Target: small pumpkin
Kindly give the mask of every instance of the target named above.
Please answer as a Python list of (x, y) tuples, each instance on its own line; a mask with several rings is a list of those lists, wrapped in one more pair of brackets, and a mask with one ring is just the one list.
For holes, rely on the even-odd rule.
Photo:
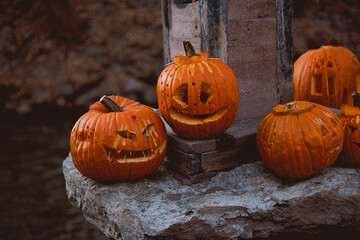
[(304, 101), (295, 101), (287, 104), (276, 106), (262, 121), (258, 129), (257, 136), (257, 147), (261, 157), (266, 166), (278, 175), (285, 178), (298, 179), (306, 178), (320, 173), (334, 162), (337, 158), (342, 149), (343, 145), (344, 136), (341, 123), (337, 116), (328, 108), (318, 104)]
[(347, 105), (342, 105), (340, 111), (341, 112), (340, 119), (342, 121), (344, 128), (344, 160), (349, 163), (355, 165), (360, 165), (360, 95), (357, 91), (352, 94), (353, 98), (353, 102), (354, 102), (353, 106)]
[(360, 89), (360, 65), (359, 61), (351, 51), (343, 47), (324, 46), (316, 50), (309, 50), (298, 58), (294, 65), (294, 99), (315, 102), (329, 107), (338, 108), (343, 104), (352, 104), (351, 93)]
[(156, 171), (162, 162), (165, 156), (167, 145), (167, 136), (164, 124), (159, 116), (152, 109), (137, 102), (118, 96), (103, 96), (101, 100), (91, 105), (89, 111), (82, 116), (76, 123), (71, 132), (70, 145), (71, 156), (76, 167), (83, 175), (93, 180), (101, 182), (126, 181), (131, 181), (140, 179), (145, 177)]
[(189, 41), (184, 41), (185, 56), (181, 55), (175, 56), (175, 63), (168, 66), (163, 70), (158, 80), (157, 87), (158, 103), (161, 114), (176, 134), (182, 137), (190, 139), (203, 139), (210, 138), (225, 131), (234, 121), (237, 111), (239, 99), (237, 80), (234, 73), (228, 65), (221, 60), (208, 58), (206, 52), (196, 53), (193, 47)]

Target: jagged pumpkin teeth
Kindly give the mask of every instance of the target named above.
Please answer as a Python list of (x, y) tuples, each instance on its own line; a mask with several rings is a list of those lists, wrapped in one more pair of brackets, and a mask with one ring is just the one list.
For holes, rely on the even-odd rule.
[[(105, 97), (93, 104), (88, 112), (81, 117), (75, 125), (72, 131), (70, 141), (70, 148), (73, 161), (77, 169), (84, 175), (96, 181), (115, 181), (136, 180), (147, 176), (155, 171), (162, 162), (165, 156), (167, 145), (167, 136), (164, 124), (159, 116), (150, 108), (128, 99), (116, 96)], [(92, 135), (88, 134), (90, 132), (94, 133)], [(108, 115), (110, 111), (112, 114)]]

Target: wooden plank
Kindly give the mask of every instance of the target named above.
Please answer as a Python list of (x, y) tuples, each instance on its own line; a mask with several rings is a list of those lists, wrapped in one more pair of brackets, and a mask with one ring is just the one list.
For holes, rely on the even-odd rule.
[(235, 147), (235, 138), (233, 136), (226, 133), (222, 133), (215, 137), (216, 145), (216, 149), (227, 149)]
[(212, 151), (225, 147), (239, 146), (241, 144), (250, 136), (256, 133), (263, 116), (255, 119), (247, 119), (234, 122), (223, 134), (230, 135), (225, 138), (221, 134), (217, 137), (211, 139), (199, 140), (192, 140), (184, 139), (180, 137), (175, 134), (167, 123), (163, 120), (167, 131), (168, 137), (168, 148), (174, 148), (186, 153), (190, 153), (194, 154)]
[(201, 168), (202, 172), (219, 171), (232, 168), (246, 163), (253, 162), (260, 160), (256, 147), (256, 134), (253, 134), (244, 139), (241, 145), (233, 148), (223, 150), (219, 150), (203, 153), (201, 157)]
[[(184, 175), (194, 175), (211, 171), (218, 171), (243, 164), (245, 158), (240, 158), (246, 153), (247, 159), (258, 159), (253, 157), (256, 152), (256, 131), (261, 119), (252, 119), (244, 122), (237, 123), (228, 131), (220, 135), (215, 138), (217, 145), (216, 149), (211, 151), (206, 151), (199, 153), (188, 153), (174, 147), (174, 146), (170, 141), (168, 147), (167, 158), (172, 170), (179, 172)], [(192, 141), (186, 140), (190, 143)]]
[(179, 171), (187, 175), (192, 175), (200, 173), (201, 171), (200, 167), (201, 163), (201, 154), (197, 154), (191, 153), (193, 154), (182, 152), (182, 151), (175, 148), (168, 147), (167, 152), (167, 160), (173, 168), (174, 167), (176, 171), (181, 170)]
[(283, 104), (292, 101), (294, 96), (293, 87), (293, 40), (292, 31), (293, 13), (293, 9), (292, 0), (276, 0), (276, 9), (277, 37), (277, 60), (278, 66), (277, 70), (278, 78), (278, 102)]
[(201, 167), (203, 172), (218, 171), (230, 168), (241, 165), (241, 158), (239, 158), (239, 156), (243, 150), (239, 148), (233, 148), (233, 149), (222, 151), (215, 151), (204, 153), (202, 155)]
[(165, 65), (171, 62), (170, 53), (169, 31), (170, 23), (169, 0), (162, 0), (161, 4), (162, 12), (162, 23), (163, 31), (164, 57), (164, 65)]

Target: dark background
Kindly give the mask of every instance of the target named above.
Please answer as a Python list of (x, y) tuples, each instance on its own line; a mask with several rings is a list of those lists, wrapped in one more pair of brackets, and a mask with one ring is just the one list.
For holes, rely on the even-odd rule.
[[(103, 234), (84, 220), (80, 211), (70, 205), (67, 201), (62, 170), (62, 161), (69, 153), (69, 137), (71, 129), (78, 118), (86, 111), (88, 106), (104, 94), (118, 94), (156, 107), (156, 80), (163, 67), (161, 16), (160, 0), (139, 0), (133, 1), (107, 0), (0, 0), (0, 144), (1, 148), (0, 167), (0, 239), (104, 239)], [(307, 50), (325, 45), (339, 45), (347, 47), (359, 58), (360, 54), (360, 2), (356, 0), (339, 1), (321, 0), (294, 0), (294, 60)], [(301, 234), (291, 235), (293, 239), (355, 239), (354, 229), (323, 229), (321, 234), (312, 236)], [(290, 236), (275, 236), (274, 239), (288, 239)]]

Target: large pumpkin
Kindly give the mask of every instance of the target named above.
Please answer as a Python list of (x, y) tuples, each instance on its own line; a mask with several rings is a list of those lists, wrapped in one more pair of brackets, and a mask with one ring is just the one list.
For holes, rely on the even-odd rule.
[(315, 102), (330, 107), (339, 108), (343, 104), (351, 104), (352, 102), (351, 94), (358, 89), (360, 90), (360, 63), (354, 54), (346, 48), (342, 47), (325, 46), (315, 50), (310, 50), (303, 54), (294, 64), (294, 99)]
[(283, 105), (277, 105), (263, 120), (258, 128), (257, 137), (257, 147), (261, 157), (266, 166), (267, 166), (278, 175), (287, 178), (299, 179), (308, 177), (321, 172), (332, 164), (337, 158), (343, 146), (344, 136), (341, 123), (337, 116), (328, 108), (318, 104), (304, 101), (296, 101)]
[(340, 119), (344, 126), (344, 151), (345, 161), (346, 161), (354, 165), (360, 165), (360, 94), (354, 91), (353, 96), (354, 102), (353, 106), (347, 105), (342, 105), (340, 110), (341, 112)]
[(93, 104), (90, 108), (76, 123), (71, 132), (70, 145), (71, 155), (75, 166), (83, 175), (93, 180), (102, 182), (136, 180), (147, 176), (155, 171), (161, 164), (165, 156), (167, 145), (167, 136), (164, 124), (161, 119), (152, 109), (137, 102), (117, 96), (112, 96), (108, 97), (104, 96), (101, 101)]
[(218, 59), (209, 59), (206, 52), (196, 53), (192, 45), (188, 41), (184, 41), (185, 56), (181, 55), (175, 56), (175, 62), (164, 69), (158, 80), (157, 87), (158, 103), (161, 114), (176, 134), (185, 138), (194, 139), (201, 139), (210, 138), (224, 131), (231, 125), (235, 118), (238, 106), (238, 87), (236, 78), (230, 67), (222, 61)]

